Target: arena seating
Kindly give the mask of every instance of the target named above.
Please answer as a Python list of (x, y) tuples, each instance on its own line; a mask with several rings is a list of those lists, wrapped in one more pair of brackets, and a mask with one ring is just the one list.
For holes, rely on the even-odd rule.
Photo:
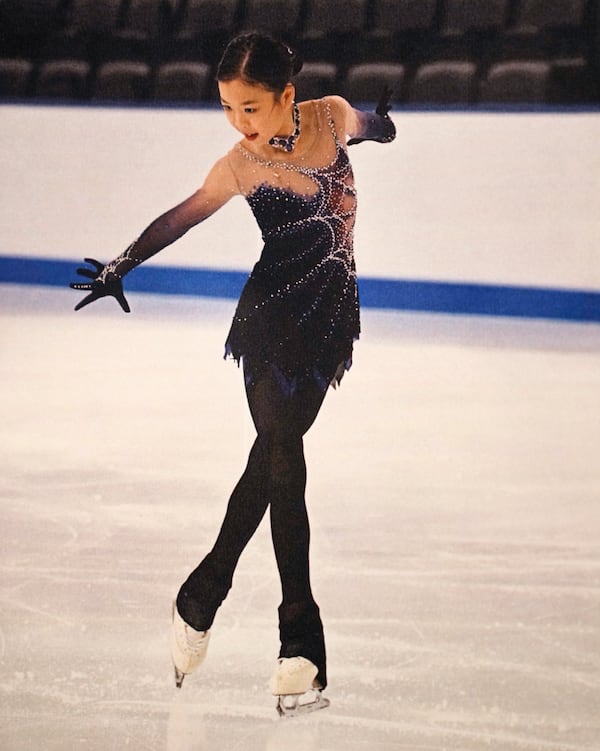
[(395, 103), (408, 106), (591, 105), (600, 103), (600, 0), (315, 0), (81, 0), (1, 0), (0, 7), (0, 98), (6, 101), (24, 99), (162, 104), (201, 104), (215, 102), (214, 68), (229, 37), (242, 30), (257, 29), (276, 34), (301, 50), (306, 62), (297, 82), (299, 98), (339, 92), (358, 104), (375, 101), (385, 81), (393, 86)]
[(451, 61), (428, 62), (418, 68), (410, 86), (409, 95), (409, 101), (414, 103), (443, 104), (457, 105), (462, 104), (470, 104), (475, 101), (475, 81), (476, 67), (474, 63), (467, 61)]

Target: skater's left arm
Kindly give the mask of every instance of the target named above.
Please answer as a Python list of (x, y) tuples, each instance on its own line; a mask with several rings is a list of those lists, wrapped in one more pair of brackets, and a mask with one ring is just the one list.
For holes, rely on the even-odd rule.
[(343, 97), (335, 96), (329, 98), (343, 119), (345, 132), (349, 138), (348, 145), (358, 144), (366, 140), (370, 140), (380, 143), (389, 143), (395, 139), (396, 135), (395, 125), (389, 116), (391, 91), (386, 85), (374, 112), (367, 112), (353, 108)]

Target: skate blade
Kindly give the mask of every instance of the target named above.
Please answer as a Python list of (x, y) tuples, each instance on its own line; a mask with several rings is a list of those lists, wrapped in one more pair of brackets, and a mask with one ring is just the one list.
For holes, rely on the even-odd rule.
[(277, 712), (282, 717), (292, 717), (307, 714), (322, 709), (327, 708), (330, 704), (329, 698), (323, 697), (320, 690), (312, 689), (302, 694), (293, 694), (283, 695), (279, 697), (277, 705)]
[[(176, 688), (181, 689), (185, 674), (181, 671), (173, 664), (175, 682)], [(175, 616), (176, 604), (174, 599), (172, 602), (171, 614), (172, 624), (173, 624)]]
[(182, 687), (182, 684), (185, 677), (185, 673), (181, 672), (178, 668), (174, 666), (175, 685), (178, 689)]

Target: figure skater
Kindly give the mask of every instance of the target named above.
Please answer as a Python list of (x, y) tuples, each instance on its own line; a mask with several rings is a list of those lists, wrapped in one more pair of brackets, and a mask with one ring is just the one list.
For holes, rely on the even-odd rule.
[(319, 608), (312, 594), (309, 569), (309, 524), (305, 502), (306, 469), (302, 439), (316, 418), (329, 385), (337, 386), (351, 364), (353, 343), (359, 337), (359, 306), (353, 250), (356, 193), (346, 145), (369, 139), (387, 144), (395, 138), (395, 128), (389, 116), (389, 92), (385, 91), (374, 114), (357, 110), (338, 95), (296, 104), (293, 78), (303, 65), (298, 55), (282, 42), (254, 32), (235, 37), (226, 48), (216, 74), (224, 115), (243, 138), (210, 169), (203, 185), (193, 195), (155, 220), (125, 252), (107, 265), (85, 258), (91, 266), (76, 270), (90, 281), (70, 286), (90, 293), (76, 305), (76, 310), (104, 296), (114, 296), (126, 313), (130, 310), (120, 281), (126, 274), (217, 211), (235, 195), (244, 195), (262, 232), (264, 248), (242, 292), (225, 345), (225, 354), (242, 363), (248, 405), (257, 433), (244, 473), (232, 492), (216, 544), (181, 586), (172, 611), (171, 649), (177, 687), (204, 660), (216, 612), (229, 591), (238, 559), (269, 508), (273, 546), (281, 582), (282, 600), (278, 610), (281, 647), (271, 685), (280, 714), (294, 714), (324, 707), (330, 703), (321, 693), (327, 684), (325, 640)]

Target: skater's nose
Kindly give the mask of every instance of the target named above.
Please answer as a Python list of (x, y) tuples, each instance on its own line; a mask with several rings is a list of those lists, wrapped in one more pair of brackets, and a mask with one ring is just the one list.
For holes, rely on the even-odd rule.
[(247, 114), (242, 112), (235, 112), (233, 118), (234, 116), (234, 124), (235, 128), (241, 132), (248, 132), (248, 124), (249, 120)]

